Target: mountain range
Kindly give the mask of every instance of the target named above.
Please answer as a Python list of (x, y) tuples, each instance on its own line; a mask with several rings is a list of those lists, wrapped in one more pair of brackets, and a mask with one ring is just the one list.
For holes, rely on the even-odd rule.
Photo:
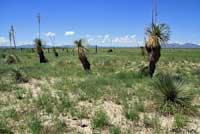
[[(192, 43), (179, 44), (177, 43), (169, 43), (171, 44), (163, 45), (163, 48), (200, 48), (200, 45)], [(33, 48), (35, 47), (34, 44), (28, 44), (26, 45), (20, 45), (16, 47), (18, 48)], [(55, 47), (59, 48), (72, 48), (75, 46), (71, 45), (62, 45), (58, 46)], [(48, 45), (44, 45), (44, 48), (52, 48), (52, 46)], [(0, 50), (2, 48), (11, 48), (8, 46), (0, 46)], [(90, 45), (92, 46), (88, 46), (92, 48), (96, 46), (94, 46)], [(100, 47), (103, 48), (105, 47)], [(115, 48), (117, 48), (116, 46)], [(120, 46), (119, 48), (121, 48)]]

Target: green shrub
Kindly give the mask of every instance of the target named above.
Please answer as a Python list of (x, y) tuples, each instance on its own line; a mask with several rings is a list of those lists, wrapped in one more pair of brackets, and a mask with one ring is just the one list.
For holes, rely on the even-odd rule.
[(19, 62), (19, 60), (17, 56), (16, 55), (12, 55), (11, 53), (11, 55), (7, 55), (5, 59), (5, 62), (8, 64), (17, 64), (15, 63)]
[(100, 110), (100, 111), (95, 112), (94, 116), (92, 118), (92, 127), (93, 129), (100, 128), (100, 129), (108, 125), (109, 125), (109, 121), (108, 117), (104, 111)]
[(154, 92), (154, 97), (159, 110), (162, 113), (173, 114), (177, 112), (188, 112), (193, 110), (192, 107), (192, 101), (194, 97), (190, 91), (187, 91), (183, 89), (182, 88), (184, 81), (179, 77), (177, 77), (171, 76), (167, 74), (168, 75), (159, 75), (153, 84)]
[(25, 72), (20, 69), (12, 69), (12, 74), (14, 78), (14, 80), (18, 83), (24, 83), (28, 82), (28, 77), (27, 77)]

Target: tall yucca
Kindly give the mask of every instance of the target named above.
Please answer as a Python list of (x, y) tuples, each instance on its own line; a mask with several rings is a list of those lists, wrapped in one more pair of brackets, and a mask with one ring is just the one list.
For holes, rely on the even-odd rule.
[(83, 41), (81, 38), (80, 40), (76, 40), (74, 43), (76, 44), (76, 48), (78, 53), (79, 59), (80, 60), (82, 64), (84, 69), (86, 70), (90, 70), (90, 64), (87, 58), (85, 53), (86, 49), (83, 45)]
[(44, 55), (44, 53), (42, 49), (42, 41), (39, 39), (35, 39), (34, 41), (35, 43), (37, 52), (39, 56), (40, 62), (41, 63), (46, 63), (47, 61), (47, 60)]
[(149, 61), (150, 59), (149, 68), (149, 75), (152, 77), (155, 71), (156, 67), (156, 63), (158, 62), (161, 55), (160, 53), (161, 45), (166, 44), (169, 39), (170, 35), (170, 30), (168, 25), (164, 24), (156, 24), (152, 23), (148, 28), (147, 26), (146, 33), (147, 37), (148, 35), (148, 39), (146, 43), (145, 44), (146, 50), (149, 55)]
[(147, 47), (155, 48), (160, 46), (160, 45), (164, 44), (169, 40), (170, 34), (170, 30), (168, 25), (164, 24), (157, 24), (159, 25), (152, 23), (148, 28), (147, 26), (146, 33), (146, 34), (149, 38), (146, 44), (147, 44)]

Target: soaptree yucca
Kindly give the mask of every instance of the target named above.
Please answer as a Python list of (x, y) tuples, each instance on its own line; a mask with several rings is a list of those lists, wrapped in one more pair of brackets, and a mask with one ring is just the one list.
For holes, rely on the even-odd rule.
[(152, 83), (153, 87), (154, 98), (158, 107), (159, 111), (163, 112), (161, 113), (166, 113), (173, 114), (179, 112), (188, 113), (192, 113), (194, 112), (194, 108), (192, 105), (192, 101), (194, 97), (190, 90), (185, 90), (183, 84), (184, 84), (184, 80), (180, 77), (176, 76), (172, 76), (168, 74), (162, 74), (158, 76), (157, 76), (154, 82)]
[(166, 44), (169, 39), (170, 33), (170, 31), (168, 25), (164, 24), (156, 24), (152, 23), (148, 28), (147, 26), (146, 33), (147, 37), (148, 35), (148, 39), (145, 44), (146, 50), (149, 56), (149, 75), (152, 77), (155, 71), (156, 67), (156, 63), (158, 62), (161, 55), (161, 45)]
[(84, 70), (90, 70), (90, 64), (87, 58), (85, 53), (86, 49), (83, 44), (84, 44), (84, 40), (82, 39), (78, 40), (77, 40), (74, 42), (76, 46), (76, 49), (78, 53), (79, 59), (81, 62), (83, 66)]
[(42, 47), (42, 43), (41, 39), (35, 39), (34, 41), (35, 43), (37, 52), (39, 56), (40, 63), (46, 63), (47, 61), (47, 60), (44, 55), (44, 53)]

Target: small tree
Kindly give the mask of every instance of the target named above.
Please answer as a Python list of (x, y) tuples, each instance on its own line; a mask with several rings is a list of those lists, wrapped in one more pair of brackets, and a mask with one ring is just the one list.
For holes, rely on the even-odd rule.
[(145, 44), (146, 50), (149, 56), (149, 74), (152, 78), (156, 68), (156, 63), (158, 62), (161, 55), (160, 50), (161, 52), (161, 45), (165, 44), (169, 39), (170, 33), (169, 27), (165, 24), (158, 24), (151, 23), (153, 24), (149, 26), (151, 27), (147, 27), (146, 32), (147, 37), (148, 35), (148, 39), (146, 43)]
[(74, 43), (76, 44), (77, 51), (78, 53), (79, 59), (81, 62), (84, 69), (84, 70), (88, 71), (86, 70), (90, 70), (90, 64), (86, 56), (85, 52), (86, 50), (84, 46), (83, 45), (83, 41), (81, 38), (80, 40), (76, 40)]
[(35, 39), (34, 41), (35, 43), (37, 52), (39, 56), (40, 63), (46, 63), (47, 61), (47, 60), (44, 55), (44, 53), (42, 47), (42, 41), (39, 39)]

